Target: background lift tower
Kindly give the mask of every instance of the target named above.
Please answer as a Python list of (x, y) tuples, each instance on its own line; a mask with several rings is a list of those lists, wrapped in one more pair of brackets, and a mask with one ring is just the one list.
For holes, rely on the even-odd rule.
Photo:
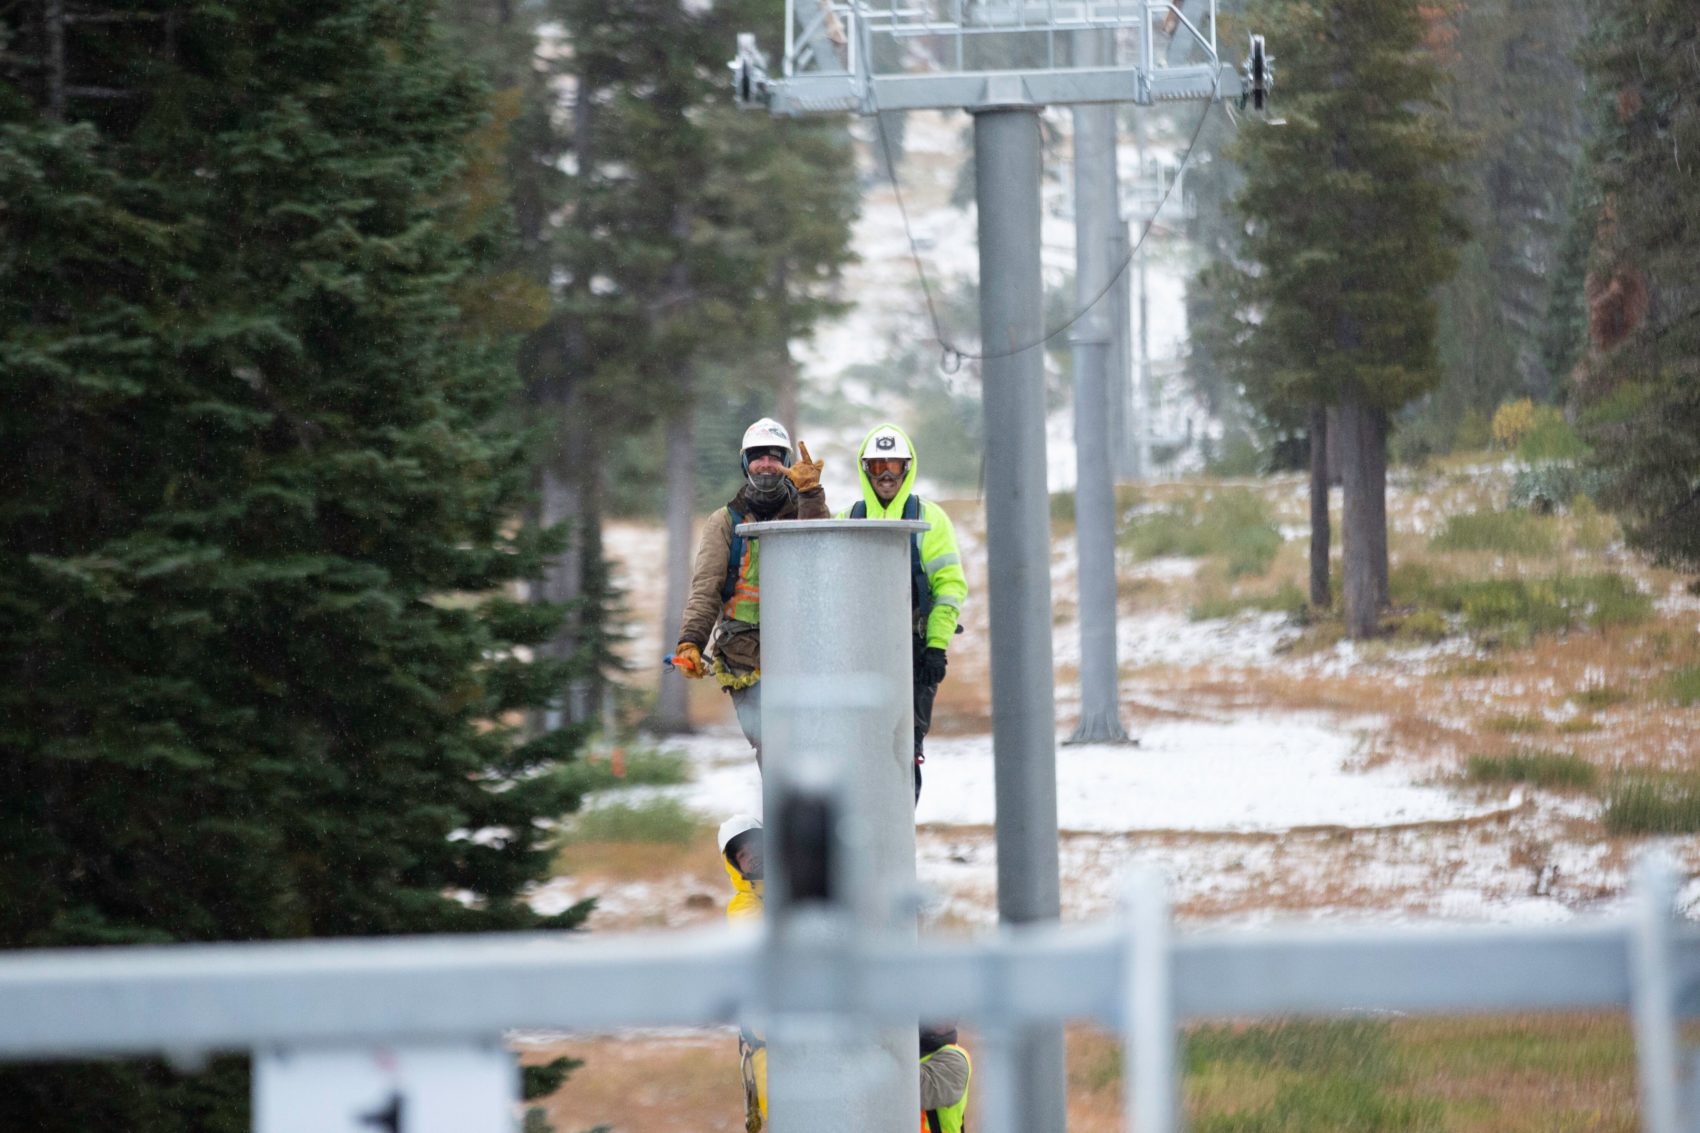
[[(1239, 96), (1253, 86), (1261, 108), (1264, 60), (1247, 61), (1245, 78), (1223, 67), (1217, 50), (1214, 0), (1191, 17), (1167, 0), (788, 0), (779, 75), (774, 76), (753, 35), (740, 35), (732, 72), (738, 98), (781, 115), (961, 108), (974, 116), (987, 513), (999, 917), (1004, 924), (1055, 921), (1060, 913), (1043, 357), (1039, 112), (1046, 105), (1105, 106)], [(1020, 1127), (1030, 1133), (1058, 1133), (1066, 1127), (1063, 1032), (1059, 1024), (1036, 1027), (1021, 1038), (1015, 1060)], [(1081, 561), (1081, 585), (1113, 593), (1113, 500), (1106, 412), (1089, 413), (1094, 435), (1083, 437), (1077, 521), (1098, 531), (1092, 563)], [(1094, 406), (1106, 405), (1107, 317), (1094, 311), (1076, 340), (1093, 384), (1083, 388)], [(1097, 254), (1087, 286), (1096, 295), (1118, 265)], [(1190, 40), (1190, 51), (1170, 51), (1175, 36)], [(1102, 216), (1091, 227), (1105, 232), (1115, 219)], [(1088, 192), (1088, 199), (1115, 202), (1109, 192)]]

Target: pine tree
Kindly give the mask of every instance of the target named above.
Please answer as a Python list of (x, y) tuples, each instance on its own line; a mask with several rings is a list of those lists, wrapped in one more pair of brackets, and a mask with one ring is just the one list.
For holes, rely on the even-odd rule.
[[(552, 537), (512, 531), (529, 473), (519, 436), (498, 422), (516, 394), (510, 355), (471, 301), (500, 237), (466, 149), (487, 121), (485, 95), (437, 39), (428, 0), (251, 0), (112, 7), (152, 17), (82, 23), (63, 36), (58, 90), (29, 59), (44, 48), (39, 4), (0, 11), (8, 67), (0, 74), (0, 443), (0, 946), (27, 947), (573, 926), (587, 910), (540, 918), (521, 899), (550, 856), (538, 822), (576, 804), (549, 766), (573, 752), (575, 731), (520, 743), (510, 720), (568, 679), (571, 667), (519, 659), (552, 633), (561, 611), (502, 598), (503, 588), (538, 571)], [(232, 1061), (187, 1081), (152, 1063), (0, 1073), (8, 1113), (32, 1130), (245, 1128), (244, 1066)], [(118, 96), (88, 97), (86, 74)]]
[(1590, 99), (1598, 124), (1589, 168), (1600, 189), (1600, 222), (1595, 234), (1588, 289), (1591, 355), (1584, 364), (1580, 388), (1584, 430), (1609, 481), (1605, 499), (1623, 515), (1630, 540), (1666, 562), (1700, 570), (1700, 289), (1694, 266), (1700, 254), (1700, 219), (1693, 206), (1700, 183), (1700, 105), (1693, 96), (1700, 79), (1700, 18), (1687, 0), (1654, 0), (1631, 8), (1595, 3), (1593, 35), (1586, 55)]
[(1573, 58), (1583, 29), (1582, 0), (1468, 0), (1430, 35), (1448, 72), (1444, 90), (1454, 120), (1473, 142), (1462, 162), (1461, 179), (1475, 189), (1461, 202), (1472, 233), (1455, 276), (1442, 290), (1440, 324), (1444, 378), (1412, 423), (1432, 449), (1450, 447), (1464, 418), (1486, 419), (1503, 400), (1527, 396), (1549, 401), (1559, 393), (1564, 373), (1549, 370), (1540, 345), (1567, 223), (1582, 141), (1579, 67)]
[(1290, 0), (1260, 14), (1270, 42), (1296, 45), (1281, 57), (1282, 126), (1246, 130), (1236, 150), (1247, 180), (1234, 205), (1247, 224), (1243, 265), (1226, 267), (1215, 276), (1238, 326), (1229, 335), (1248, 396), (1271, 418), (1301, 421), (1314, 404), (1337, 405), (1343, 458), (1345, 585), (1348, 630), (1354, 637), (1372, 634), (1386, 595), (1385, 461), (1389, 413), (1433, 387), (1440, 377), (1435, 348), (1436, 288), (1454, 267), (1453, 246), (1462, 234), (1446, 169), (1460, 149), (1445, 121), (1436, 112), (1439, 69), (1424, 45), (1428, 28), (1415, 0)]

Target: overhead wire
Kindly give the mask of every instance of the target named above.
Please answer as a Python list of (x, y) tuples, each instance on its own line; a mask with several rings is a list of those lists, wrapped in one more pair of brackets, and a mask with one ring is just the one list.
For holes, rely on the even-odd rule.
[(941, 368), (947, 373), (956, 373), (964, 360), (987, 361), (1013, 356), (1042, 345), (1067, 330), (1085, 316), (1114, 286), (1139, 252), (1171, 195), (1191, 161), (1200, 136), (1220, 90), (1221, 66), (1217, 66), (1212, 83), (1212, 90), (1193, 130), (1178, 170), (1163, 191), (1150, 217), (1146, 220), (1138, 237), (1102, 288), (1066, 320), (1037, 339), (1004, 351), (976, 352), (962, 349), (946, 338), (903, 196), (892, 151), (872, 84), (869, 89), (869, 99), (885, 163), (934, 332), (934, 340), (942, 348)]

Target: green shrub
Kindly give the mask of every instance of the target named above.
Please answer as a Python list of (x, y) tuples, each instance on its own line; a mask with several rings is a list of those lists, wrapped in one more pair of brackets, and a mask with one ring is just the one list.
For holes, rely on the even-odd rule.
[(1499, 579), (1439, 582), (1403, 579), (1404, 585), (1417, 587), (1408, 600), (1462, 615), (1470, 629), (1533, 634), (1558, 631), (1582, 624), (1594, 628), (1640, 622), (1652, 615), (1652, 600), (1628, 580), (1614, 573), (1541, 579)]
[(1488, 658), (1461, 658), (1447, 667), (1443, 672), (1444, 676), (1455, 678), (1474, 679), (1488, 678), (1500, 675), (1504, 672), (1504, 663)]
[(1597, 732), (1602, 727), (1594, 717), (1585, 715), (1578, 715), (1560, 722), (1555, 727), (1555, 731), (1563, 735), (1582, 734)]
[(1543, 732), (1547, 729), (1548, 723), (1542, 716), (1531, 714), (1499, 714), (1483, 720), (1482, 726), (1485, 730), (1508, 734), (1533, 734)]
[(1596, 685), (1575, 691), (1569, 695), (1568, 700), (1582, 708), (1596, 711), (1616, 706), (1629, 700), (1630, 696), (1627, 692), (1610, 685)]
[(1309, 614), (1308, 596), (1293, 583), (1284, 583), (1274, 594), (1241, 595), (1237, 596), (1219, 592), (1204, 594), (1188, 610), (1189, 619), (1195, 621), (1233, 617), (1246, 612), (1282, 612), (1299, 621), (1304, 620)]
[(1396, 638), (1407, 641), (1426, 642), (1438, 642), (1451, 634), (1451, 625), (1444, 614), (1434, 609), (1417, 609), (1398, 619), (1393, 631)]
[(689, 843), (697, 834), (700, 821), (677, 800), (662, 798), (629, 805), (624, 803), (601, 806), (581, 813), (573, 820), (565, 838), (569, 842), (635, 842), (683, 845)]
[(1120, 541), (1140, 559), (1171, 555), (1191, 557), (1216, 556), (1224, 559), (1230, 578), (1264, 574), (1272, 563), (1282, 542), (1279, 529), (1271, 519), (1267, 506), (1259, 494), (1247, 489), (1229, 489), (1212, 494), (1200, 504), (1191, 500), (1178, 501), (1161, 510), (1134, 516), (1127, 524)]
[(1520, 469), (1514, 475), (1508, 496), (1508, 507), (1547, 512), (1569, 507), (1579, 499), (1591, 499), (1598, 495), (1604, 483), (1598, 472), (1565, 461), (1548, 461)]
[(1647, 620), (1653, 613), (1653, 600), (1632, 582), (1617, 575), (1587, 575), (1570, 579), (1565, 598), (1573, 604), (1580, 603), (1584, 611), (1584, 621), (1594, 629), (1607, 626), (1636, 624)]
[(1601, 511), (1589, 495), (1576, 495), (1571, 498), (1569, 507), (1572, 539), (1578, 549), (1592, 553), (1603, 552), (1620, 534), (1618, 522), (1614, 516)]
[(1481, 783), (1527, 783), (1544, 788), (1585, 790), (1593, 787), (1598, 777), (1597, 767), (1572, 754), (1538, 750), (1521, 750), (1502, 756), (1475, 755), (1468, 760), (1467, 775), (1471, 781)]
[(1558, 548), (1557, 528), (1551, 519), (1521, 511), (1464, 513), (1449, 516), (1440, 532), (1430, 540), (1430, 549), (1440, 551), (1481, 551), (1530, 556), (1552, 556)]
[(639, 786), (666, 786), (686, 783), (690, 777), (687, 760), (677, 752), (638, 749), (625, 754), (617, 765), (612, 759), (581, 759), (561, 767), (557, 773), (562, 781), (570, 784), (575, 793), (582, 795), (597, 791)]
[(1610, 834), (1686, 834), (1700, 832), (1700, 780), (1691, 776), (1678, 778), (1625, 775), (1616, 779), (1608, 790), (1603, 815), (1603, 824)]
[(1197, 519), (1195, 510), (1190, 501), (1182, 501), (1162, 509), (1134, 515), (1128, 520), (1119, 541), (1140, 560), (1170, 556), (1197, 557), (1208, 553), (1196, 535)]
[(1266, 522), (1260, 525), (1235, 528), (1227, 534), (1227, 549), (1226, 556), (1228, 573), (1231, 578), (1262, 575), (1267, 572), (1278, 552), (1282, 541), (1279, 531), (1273, 524)]
[(1588, 449), (1574, 429), (1565, 420), (1561, 411), (1554, 406), (1539, 406), (1535, 408), (1532, 426), (1517, 442), (1516, 449), (1519, 459), (1531, 464), (1554, 461), (1578, 461), (1588, 455)]
[(1421, 562), (1400, 562), (1392, 565), (1389, 576), (1390, 597), (1393, 604), (1400, 606), (1415, 606), (1429, 603), (1436, 585), (1430, 568)]
[(1700, 704), (1700, 665), (1688, 665), (1673, 672), (1666, 677), (1663, 683), (1664, 692), (1666, 697), (1677, 704), (1686, 707)]

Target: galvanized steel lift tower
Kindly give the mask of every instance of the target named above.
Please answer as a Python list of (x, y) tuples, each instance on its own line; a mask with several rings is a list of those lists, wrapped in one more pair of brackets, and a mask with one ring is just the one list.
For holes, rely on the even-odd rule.
[[(1253, 86), (1261, 107), (1263, 64), (1259, 40), (1245, 81), (1221, 65), (1216, 42), (1214, 0), (1196, 22), (1165, 0), (787, 0), (780, 74), (772, 75), (753, 35), (741, 35), (732, 69), (737, 96), (779, 115), (959, 108), (974, 115), (983, 379), (999, 914), (1005, 924), (1055, 921), (1060, 913), (1044, 390), (1040, 214), (1040, 110), (1046, 105), (1138, 104), (1235, 96)], [(1012, 1084), (1026, 1133), (1058, 1133), (1066, 1127), (1063, 1038), (1060, 1024), (1037, 1027), (1024, 1036), (1015, 1060), (1023, 1079)], [(1158, 25), (1167, 19), (1195, 42), (1197, 62), (1173, 67), (1158, 61)], [(1092, 478), (1097, 510), (1110, 498), (1108, 446), (1091, 442)], [(1090, 341), (1082, 358), (1101, 370), (1105, 352)]]

